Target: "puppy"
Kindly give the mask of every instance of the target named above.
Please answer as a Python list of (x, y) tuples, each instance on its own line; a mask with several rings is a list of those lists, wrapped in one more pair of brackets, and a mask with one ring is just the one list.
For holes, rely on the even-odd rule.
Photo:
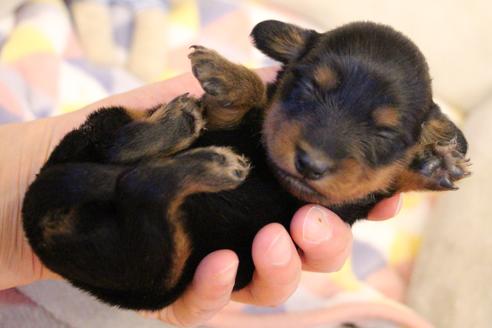
[(266, 87), (254, 72), (228, 61), (212, 50), (195, 45), (190, 55), (193, 73), (206, 92), (199, 100), (186, 94), (145, 113), (137, 113), (121, 107), (103, 108), (90, 115), (83, 125), (66, 135), (50, 156), (26, 194), (23, 206), (24, 229), (32, 248), (47, 267), (101, 300), (124, 308), (155, 310), (172, 303), (183, 293), (201, 259), (213, 250), (230, 249), (236, 252), (240, 260), (235, 289), (243, 288), (252, 278), (251, 244), (256, 232), (268, 223), (279, 222), (287, 227), (296, 209), (307, 203), (317, 203), (331, 208), (350, 224), (366, 215), (376, 202), (397, 192), (413, 190), (456, 190), (454, 182), (468, 175), (467, 144), (462, 132), (443, 114), (433, 100), (427, 64), (417, 47), (408, 39), (388, 26), (371, 23), (352, 23), (322, 34), (277, 21), (265, 21), (255, 27), (251, 34), (257, 48), (283, 65), (275, 81)]

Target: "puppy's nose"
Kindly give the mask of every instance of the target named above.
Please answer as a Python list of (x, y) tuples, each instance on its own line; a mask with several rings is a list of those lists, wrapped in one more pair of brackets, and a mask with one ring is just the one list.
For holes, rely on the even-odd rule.
[(327, 159), (323, 159), (315, 158), (315, 156), (310, 156), (309, 153), (297, 147), (295, 159), (295, 166), (298, 172), (306, 178), (311, 180), (315, 180), (319, 179), (328, 174), (332, 167), (331, 161)]

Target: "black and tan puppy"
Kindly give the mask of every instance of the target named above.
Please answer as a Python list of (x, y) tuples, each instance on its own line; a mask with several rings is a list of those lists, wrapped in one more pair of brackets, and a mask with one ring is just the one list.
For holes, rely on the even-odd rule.
[(26, 194), (23, 210), (25, 232), (35, 252), (47, 267), (105, 302), (133, 309), (159, 309), (173, 302), (183, 291), (192, 278), (196, 266), (205, 255), (217, 249), (233, 249), (241, 259), (235, 289), (246, 286), (252, 276), (251, 243), (258, 229), (276, 220), (287, 226), (295, 210), (307, 201), (330, 207), (349, 223), (366, 216), (369, 209), (378, 201), (397, 192), (412, 190), (455, 190), (454, 182), (468, 175), (465, 138), (458, 128), (443, 115), (433, 100), (427, 64), (417, 47), (403, 35), (386, 26), (369, 23), (350, 24), (322, 34), (276, 21), (265, 21), (255, 27), (251, 34), (258, 49), (283, 64), (275, 82), (266, 87), (252, 71), (228, 61), (212, 50), (196, 45), (190, 55), (193, 71), (206, 93), (200, 100), (184, 95), (167, 104), (140, 114), (121, 108), (104, 108), (92, 114), (82, 126), (68, 134), (55, 149)]

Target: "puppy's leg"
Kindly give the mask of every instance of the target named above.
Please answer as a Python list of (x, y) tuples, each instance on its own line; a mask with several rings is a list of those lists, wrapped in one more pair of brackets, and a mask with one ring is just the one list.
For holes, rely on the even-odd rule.
[[(156, 201), (162, 204), (170, 203), (170, 200), (182, 200), (190, 194), (201, 192), (217, 192), (237, 187), (245, 178), (249, 171), (249, 162), (245, 157), (235, 154), (230, 148), (211, 146), (186, 151), (171, 157), (157, 156), (141, 162), (122, 176), (118, 185), (122, 187), (120, 197), (146, 201)], [(122, 206), (133, 206), (128, 203), (122, 203)]]
[(400, 184), (400, 191), (415, 190), (452, 190), (457, 189), (454, 182), (470, 175), (469, 169), (470, 163), (465, 157), (467, 150), (467, 143), (461, 130), (444, 115), (436, 104), (432, 109), (428, 119), (424, 122), (422, 134), (414, 157), (407, 171), (403, 174)]
[(53, 165), (78, 162), (83, 162), (102, 163), (104, 160), (101, 150), (102, 146), (114, 138), (114, 132), (126, 125), (132, 123), (132, 118), (124, 108), (118, 107), (112, 107), (110, 108), (102, 108), (91, 114), (81, 126), (65, 135), (64, 137), (51, 153), (42, 170)]
[(80, 207), (92, 204), (108, 204), (113, 198), (118, 178), (126, 167), (93, 163), (67, 163), (59, 165), (55, 165), (45, 168), (30, 186), (25, 195), (22, 209), (24, 229), (32, 247), (41, 258), (46, 265), (53, 269), (58, 269), (58, 264), (63, 268), (63, 263), (58, 261), (57, 255), (50, 253), (58, 242), (77, 241), (78, 236), (77, 227), (96, 224), (105, 225), (107, 213), (100, 213), (96, 205), (89, 221), (80, 220)]
[(103, 108), (91, 114), (82, 126), (66, 135), (51, 155), (46, 166), (71, 162), (128, 163), (134, 162), (144, 157), (148, 157), (158, 153), (164, 155), (169, 155), (184, 149), (197, 138), (205, 124), (202, 115), (202, 110), (197, 100), (185, 94), (176, 98), (168, 104), (146, 112), (132, 111), (119, 107)]
[(149, 157), (156, 154), (163, 156), (167, 156), (180, 151), (188, 147), (199, 135), (205, 124), (202, 115), (202, 109), (197, 100), (185, 94), (176, 98), (167, 105), (163, 105), (152, 111), (142, 117), (138, 117), (132, 122), (117, 130), (113, 139), (109, 144), (105, 145), (104, 151), (108, 161), (114, 163), (127, 163), (136, 161), (144, 157)]
[[(185, 225), (186, 219), (191, 220), (201, 218), (183, 218), (180, 207), (187, 196), (195, 193), (212, 192), (217, 192), (234, 188), (244, 181), (249, 171), (249, 163), (244, 157), (236, 154), (227, 147), (211, 147), (197, 148), (183, 152), (170, 158), (154, 158), (138, 166), (123, 176), (118, 183), (117, 194), (118, 207), (124, 215), (130, 227), (135, 218), (154, 217), (153, 222), (149, 222), (157, 232), (163, 224), (167, 225), (165, 230), (170, 232), (171, 263), (165, 281), (166, 289), (172, 289), (180, 279), (187, 259), (191, 253), (192, 241)], [(164, 213), (164, 218), (160, 215), (156, 216), (151, 213)], [(155, 209), (151, 204), (159, 204)], [(149, 231), (149, 236), (153, 233)]]
[(215, 51), (201, 46), (192, 46), (193, 51), (189, 56), (191, 61), (193, 74), (197, 78), (205, 92), (202, 101), (206, 110), (207, 120), (207, 127), (211, 129), (217, 129), (232, 128), (239, 123), (248, 110), (256, 107), (260, 108), (264, 107), (266, 100), (266, 91), (265, 86), (259, 77), (252, 71), (243, 66), (235, 64), (224, 58)]

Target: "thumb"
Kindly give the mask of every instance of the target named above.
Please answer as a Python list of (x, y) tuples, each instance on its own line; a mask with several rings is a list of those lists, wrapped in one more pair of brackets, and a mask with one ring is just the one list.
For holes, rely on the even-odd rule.
[(197, 269), (192, 283), (180, 299), (164, 310), (168, 313), (162, 318), (163, 320), (182, 327), (191, 327), (202, 324), (208, 320), (225, 306), (229, 301), (234, 284), (238, 266), (238, 259), (235, 253), (229, 250), (219, 250), (210, 254), (203, 259)]

